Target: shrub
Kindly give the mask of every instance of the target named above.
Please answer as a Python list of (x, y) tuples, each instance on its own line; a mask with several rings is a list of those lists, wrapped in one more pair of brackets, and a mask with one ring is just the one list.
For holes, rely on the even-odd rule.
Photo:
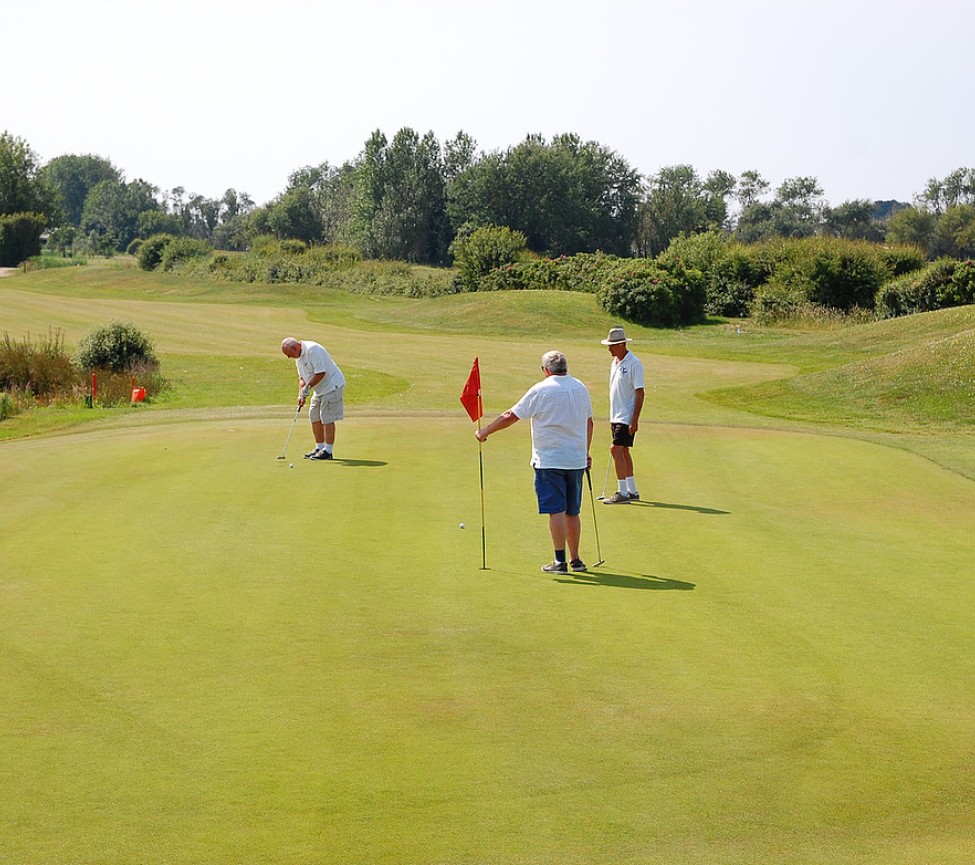
[(879, 256), (886, 266), (892, 278), (897, 278), (906, 274), (922, 270), (928, 263), (927, 255), (920, 247), (911, 245), (896, 245), (879, 247)]
[(507, 290), (552, 290), (575, 291), (595, 294), (606, 284), (610, 277), (625, 259), (597, 252), (563, 256), (553, 259), (543, 259), (531, 257), (513, 264), (508, 264), (493, 270), (481, 278), (477, 290), (482, 291)]
[(137, 237), (131, 241), (126, 250), (126, 254), (133, 256), (137, 256), (145, 240)]
[(90, 331), (82, 338), (77, 351), (78, 364), (82, 369), (103, 370), (119, 373), (128, 373), (137, 368), (143, 371), (147, 369), (157, 369), (158, 363), (150, 338), (139, 331), (132, 323), (114, 321), (109, 324)]
[(41, 254), (41, 236), (46, 225), (46, 217), (37, 213), (17, 213), (8, 215), (0, 215), (0, 266), (15, 267), (21, 262)]
[(952, 259), (945, 258), (931, 263), (921, 271), (910, 273), (888, 282), (878, 291), (876, 299), (876, 315), (881, 318), (889, 318), (935, 310), (945, 305), (954, 305), (949, 301), (953, 293), (952, 282), (958, 263)]
[(686, 267), (676, 259), (662, 261), (632, 259), (614, 272), (598, 294), (600, 304), (613, 316), (642, 325), (681, 326), (701, 322), (705, 319), (704, 307), (706, 300), (705, 278), (700, 271)]
[[(743, 258), (743, 278), (737, 281), (753, 286), (759, 309), (768, 305), (778, 306), (782, 303), (828, 307), (845, 312), (857, 309), (873, 309), (878, 289), (893, 275), (895, 268), (906, 271), (917, 265), (917, 252), (904, 250), (890, 251), (870, 242), (831, 238), (782, 239), (777, 238), (748, 247)], [(771, 291), (758, 290), (771, 285)]]
[(137, 259), (140, 269), (148, 271), (155, 270), (160, 264), (166, 247), (177, 239), (172, 234), (155, 234), (145, 239), (139, 248)]
[(950, 301), (950, 305), (965, 305), (975, 303), (975, 261), (968, 259), (956, 264), (950, 283), (945, 293), (945, 299)]
[(208, 242), (186, 237), (179, 237), (173, 239), (162, 247), (160, 266), (163, 271), (171, 271), (179, 267), (182, 263), (193, 259), (206, 258), (211, 254), (212, 248)]
[(280, 241), (279, 250), (283, 253), (289, 255), (300, 255), (308, 251), (308, 246), (304, 241), (295, 239), (286, 239)]
[(849, 311), (855, 308), (870, 309), (874, 307), (876, 293), (888, 278), (890, 273), (876, 246), (865, 241), (848, 241), (837, 239), (821, 239), (808, 244), (808, 260), (801, 262), (800, 272), (808, 278), (807, 300), (811, 303), (844, 311)]
[(496, 269), (514, 263), (519, 260), (527, 248), (527, 238), (523, 233), (506, 227), (490, 225), (459, 233), (450, 246), (449, 250), (454, 259), (454, 266), (456, 270), (455, 282), (458, 290), (465, 291), (477, 291), (482, 277)]
[(722, 232), (713, 230), (691, 235), (681, 235), (673, 240), (665, 252), (661, 254), (661, 259), (671, 258), (682, 261), (688, 267), (699, 271), (704, 275), (706, 293), (705, 310), (707, 314), (720, 316), (747, 317), (754, 294), (754, 287), (764, 281), (765, 275), (758, 277), (760, 271), (749, 256), (746, 247), (730, 242)]

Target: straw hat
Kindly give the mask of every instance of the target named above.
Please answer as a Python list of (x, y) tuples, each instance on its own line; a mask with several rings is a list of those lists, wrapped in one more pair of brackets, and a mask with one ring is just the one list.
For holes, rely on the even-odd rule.
[(600, 342), (604, 345), (612, 345), (629, 342), (631, 340), (625, 336), (623, 327), (611, 327), (607, 338)]

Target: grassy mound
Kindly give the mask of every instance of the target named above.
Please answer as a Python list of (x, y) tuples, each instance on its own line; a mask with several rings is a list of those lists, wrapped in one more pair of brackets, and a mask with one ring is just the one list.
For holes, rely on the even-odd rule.
[[(946, 432), (956, 429), (971, 429), (975, 424), (975, 308), (965, 307), (861, 326), (833, 335), (804, 338), (802, 352), (795, 352), (800, 363), (808, 352), (818, 351), (819, 363), (846, 361), (825, 370), (749, 387), (711, 392), (705, 398), (727, 407), (734, 407), (764, 415), (805, 422), (896, 432), (939, 429)], [(858, 354), (871, 355), (861, 360), (848, 360)]]

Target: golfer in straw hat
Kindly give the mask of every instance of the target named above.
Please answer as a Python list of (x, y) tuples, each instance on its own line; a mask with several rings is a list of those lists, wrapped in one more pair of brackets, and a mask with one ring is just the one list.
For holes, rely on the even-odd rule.
[(630, 340), (625, 336), (624, 327), (612, 327), (606, 339), (600, 342), (607, 346), (613, 358), (610, 369), (610, 419), (612, 435), (611, 453), (615, 468), (619, 491), (604, 500), (603, 504), (623, 504), (640, 499), (635, 482), (633, 462), (631, 452), (644, 402), (644, 370), (642, 362), (626, 347)]

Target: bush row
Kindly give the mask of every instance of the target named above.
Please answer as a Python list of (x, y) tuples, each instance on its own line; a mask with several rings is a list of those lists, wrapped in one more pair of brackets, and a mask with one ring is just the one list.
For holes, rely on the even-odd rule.
[(953, 259), (943, 258), (930, 264), (921, 270), (901, 276), (885, 284), (878, 294), (876, 309), (878, 317), (889, 318), (955, 306), (975, 303), (975, 260), (958, 261)]
[[(717, 231), (676, 238), (664, 253), (653, 260), (622, 259), (600, 255), (579, 255), (555, 260), (522, 260), (506, 263), (479, 277), (477, 290), (555, 289), (594, 292), (605, 309), (620, 317), (644, 324), (681, 325), (703, 320), (706, 316), (753, 317), (763, 321), (779, 320), (822, 310), (832, 316), (848, 314), (895, 315), (911, 309), (932, 308), (968, 301), (968, 266), (961, 262), (928, 264), (921, 249), (910, 246), (889, 247), (837, 238), (779, 239), (748, 245), (730, 241), (725, 235)], [(945, 283), (940, 290), (931, 289), (931, 283)]]

